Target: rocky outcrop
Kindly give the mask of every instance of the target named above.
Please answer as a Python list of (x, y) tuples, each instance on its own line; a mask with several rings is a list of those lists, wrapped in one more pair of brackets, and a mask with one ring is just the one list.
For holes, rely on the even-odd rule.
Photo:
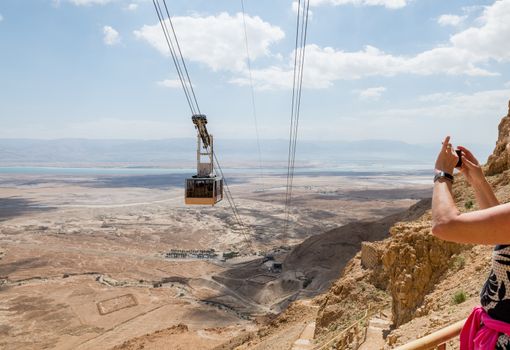
[(371, 275), (371, 271), (362, 267), (360, 254), (357, 254), (344, 269), (344, 277), (338, 280), (330, 289), (328, 293), (320, 297), (316, 300), (320, 305), (316, 320), (316, 337), (324, 336), (333, 331), (338, 330), (342, 330), (353, 322), (358, 320), (363, 317), (367, 309), (389, 304), (390, 300), (388, 293), (375, 287), (370, 281)]
[[(316, 318), (315, 342), (322, 345), (339, 335), (347, 327), (360, 320), (368, 310), (382, 310), (385, 317), (391, 305), (393, 329), (386, 338), (388, 349), (424, 336), (454, 322), (466, 317), (479, 301), (479, 291), (490, 268), (492, 247), (462, 245), (439, 240), (431, 234), (431, 201), (424, 200), (409, 209), (407, 213), (370, 223), (364, 222), (352, 223), (326, 233), (309, 238), (293, 250), (284, 263), (305, 272), (306, 276), (313, 280), (312, 289), (326, 289), (330, 280), (345, 265), (342, 274), (331, 286), (327, 292), (313, 299), (313, 304), (319, 306)], [(500, 123), (497, 146), (484, 169), (489, 176), (488, 180), (502, 204), (510, 201), (510, 102), (509, 113)], [(456, 179), (453, 190), (455, 203), (461, 211), (476, 210), (475, 196), (468, 183), (460, 176)], [(277, 322), (273, 322), (266, 328), (267, 332), (287, 322), (286, 316), (280, 316)], [(469, 299), (460, 300), (457, 296)]]
[(442, 241), (432, 236), (429, 216), (425, 215), (419, 222), (399, 223), (390, 230), (392, 237), (388, 244), (382, 259), (386, 273), (389, 277), (389, 289), (392, 299), (392, 316), (393, 324), (397, 327), (413, 319), (416, 311), (422, 304), (425, 297), (449, 268), (452, 255), (457, 254), (469, 246)]
[(332, 282), (338, 279), (341, 271), (352, 258), (360, 251), (362, 242), (372, 242), (384, 239), (389, 236), (389, 230), (396, 222), (415, 220), (430, 208), (431, 202), (429, 198), (420, 201), (407, 210), (402, 212), (391, 215), (375, 221), (363, 221), (353, 222), (327, 232), (310, 237), (294, 248), (284, 261), (284, 265), (287, 270), (301, 272), (312, 282), (308, 284), (307, 289), (320, 292), (325, 291), (330, 287)]
[(415, 221), (397, 223), (389, 230), (392, 237), (380, 242), (362, 244), (362, 250), (346, 267), (342, 278), (337, 281), (322, 299), (317, 321), (317, 333), (323, 333), (341, 327), (361, 316), (366, 307), (371, 305), (378, 309), (391, 300), (392, 312), (392, 321), (397, 327), (413, 319), (417, 309), (421, 307), (426, 296), (451, 266), (451, 257), (469, 247), (469, 246), (442, 241), (431, 235), (430, 212)]
[[(397, 222), (417, 220), (430, 208), (431, 203), (430, 199), (424, 199), (414, 205), (405, 212), (393, 215), (377, 221), (368, 223), (364, 222), (349, 224), (325, 234), (322, 240), (323, 244), (307, 245), (311, 247), (322, 247), (322, 254), (315, 254), (316, 258), (324, 259), (330, 255), (324, 254), (339, 246), (338, 242), (345, 241), (346, 239), (355, 240), (357, 250), (363, 249), (364, 253), (353, 254), (354, 256), (345, 267), (341, 278), (332, 285), (327, 294), (320, 296), (318, 302), (320, 306), (316, 323), (316, 334), (320, 336), (332, 330), (339, 329), (363, 316), (368, 306), (376, 308), (389, 303), (391, 297), (386, 291), (389, 279), (382, 263), (383, 254), (386, 250), (387, 241), (376, 243), (367, 243), (371, 241), (375, 241), (389, 237), (389, 230)], [(333, 256), (337, 260), (345, 258), (345, 254), (337, 253)], [(318, 240), (316, 236), (308, 240)], [(317, 266), (315, 261), (309, 266)], [(310, 247), (309, 251), (314, 251)]]
[(499, 125), (498, 130), (498, 138), (495, 149), (492, 155), (489, 157), (486, 168), (486, 175), (490, 176), (502, 173), (504, 171), (510, 169), (510, 101), (509, 104), (509, 110), (507, 116), (503, 117)]
[[(375, 243), (362, 243), (361, 252), (347, 266), (343, 275), (322, 298), (322, 302), (317, 321), (319, 335), (327, 330), (336, 329), (358, 305), (375, 301), (374, 294), (384, 300), (384, 292), (391, 297), (393, 326), (397, 328), (418, 316), (423, 316), (428, 313), (427, 298), (434, 288), (455, 266), (455, 262), (459, 255), (473, 247), (439, 240), (431, 234), (431, 217), (430, 211), (412, 221), (395, 223), (390, 230), (391, 238)], [(488, 179), (502, 203), (507, 202), (510, 197), (510, 190), (506, 189), (510, 183), (510, 104), (509, 101), (509, 112), (500, 122), (498, 140), (494, 151), (484, 168)], [(459, 177), (454, 186), (454, 198), (460, 210), (476, 210), (473, 192), (463, 177)], [(357, 259), (359, 259), (359, 270), (354, 269)]]

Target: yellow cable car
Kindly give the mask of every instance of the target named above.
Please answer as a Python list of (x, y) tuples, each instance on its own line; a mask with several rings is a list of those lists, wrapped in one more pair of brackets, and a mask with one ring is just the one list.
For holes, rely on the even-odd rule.
[[(207, 119), (205, 115), (198, 114), (191, 117), (197, 131), (197, 175), (187, 179), (185, 185), (185, 204), (190, 205), (214, 205), (223, 199), (223, 178), (215, 174), (214, 167), (214, 160), (213, 137), (208, 132), (206, 127)], [(206, 156), (208, 161), (202, 162), (202, 156)]]
[(213, 205), (222, 200), (223, 198), (223, 179), (220, 177), (208, 178), (204, 178), (194, 177), (186, 179), (186, 194), (185, 203), (193, 205)]

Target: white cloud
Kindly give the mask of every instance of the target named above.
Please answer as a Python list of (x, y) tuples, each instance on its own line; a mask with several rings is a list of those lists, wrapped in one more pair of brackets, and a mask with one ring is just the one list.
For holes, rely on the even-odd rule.
[[(226, 13), (222, 13), (216, 16), (200, 17), (196, 16), (176, 17), (172, 19), (181, 47), (184, 56), (187, 60), (203, 63), (215, 71), (219, 70), (240, 71), (246, 68), (246, 61), (247, 57), (244, 38), (242, 13), (232, 16)], [(271, 55), (269, 47), (274, 43), (284, 38), (285, 34), (280, 28), (263, 21), (260, 17), (253, 17), (246, 15), (246, 22), (247, 32), (250, 44), (250, 55), (252, 60)], [(134, 31), (136, 37), (146, 41), (165, 55), (170, 55), (159, 23), (152, 25), (144, 25), (141, 29)]]
[(135, 3), (132, 3), (128, 4), (125, 8), (126, 10), (131, 11), (136, 11), (138, 9), (139, 5)]
[(432, 102), (436, 103), (439, 102), (443, 102), (451, 100), (453, 97), (458, 96), (458, 94), (450, 92), (443, 92), (439, 93), (435, 93), (426, 95), (423, 95), (418, 97), (418, 101), (423, 102)]
[[(254, 86), (257, 90), (262, 90), (285, 89), (292, 88), (293, 71), (288, 68), (283, 68), (275, 66), (272, 66), (268, 68), (252, 70), (252, 78)], [(240, 86), (250, 86), (249, 72), (245, 71), (241, 72), (242, 76), (236, 77), (229, 80), (230, 83)], [(318, 86), (319, 89), (322, 86)]]
[(509, 81), (505, 83), (504, 86), (508, 88), (510, 88), (510, 81)]
[(464, 13), (469, 14), (484, 10), (485, 6), (481, 5), (472, 5), (468, 6), (465, 6), (461, 8)]
[[(299, 9), (298, 3), (297, 1), (293, 1), (292, 4), (292, 11), (295, 13), (299, 12), (298, 11), (298, 7)], [(301, 8), (302, 10), (302, 5)]]
[[(376, 47), (367, 45), (361, 50), (348, 52), (329, 47), (323, 47), (313, 44), (307, 44), (303, 85), (307, 88), (321, 89), (333, 86), (335, 81), (360, 79), (373, 76), (389, 77), (401, 74), (410, 74), (426, 76), (439, 74), (475, 76), (479, 77), (500, 75), (496, 72), (489, 69), (488, 63), (510, 61), (510, 50), (506, 49), (510, 31), (510, 0), (505, 0), (486, 7), (477, 22), (478, 24), (453, 35), (447, 43), (413, 55), (402, 55), (386, 52)], [(220, 70), (229, 71), (234, 74), (228, 82), (243, 87), (250, 84), (246, 61), (246, 55), (241, 14), (231, 15), (223, 13), (216, 16), (200, 17), (175, 17), (174, 23), (186, 59), (204, 64), (216, 71)], [(271, 57), (274, 61), (273, 65), (251, 70), (255, 87), (259, 90), (280, 89), (288, 89), (292, 87), (292, 80), (294, 57), (293, 52), (278, 63), (277, 55), (270, 52), (270, 46), (284, 37), (283, 31), (257, 17), (246, 16), (251, 56), (254, 60), (261, 57)], [(168, 51), (160, 26), (156, 24), (151, 26), (146, 25), (134, 32), (137, 38), (143, 39), (168, 56)], [(325, 1), (335, 4), (343, 4), (347, 0), (315, 0), (315, 6)], [(393, 6), (408, 2), (383, 2)], [(382, 4), (382, 1), (370, 1), (370, 4)]]
[(458, 26), (463, 23), (467, 16), (461, 16), (455, 15), (445, 14), (438, 17), (437, 22), (442, 26)]
[[(372, 76), (381, 76), (390, 77), (398, 74), (433, 75), (437, 74), (479, 76), (494, 76), (500, 74), (488, 70), (486, 64), (492, 61), (502, 62), (510, 61), (510, 50), (507, 50), (507, 43), (510, 36), (510, 0), (496, 2), (486, 8), (479, 20), (480, 25), (459, 32), (451, 37), (449, 43), (414, 55), (396, 55), (385, 52), (373, 46), (366, 46), (363, 50), (352, 52), (347, 52), (328, 47), (323, 48), (313, 44), (307, 45), (306, 52), (304, 86), (310, 88), (327, 88), (333, 85), (335, 81), (359, 79)], [(283, 65), (254, 70), (252, 74), (257, 90), (292, 88), (293, 54), (290, 54)], [(230, 82), (239, 85), (249, 85), (248, 72), (243, 72), (240, 76), (232, 78)]]
[(104, 5), (112, 2), (116, 0), (68, 0), (72, 3), (77, 6), (81, 6), (100, 5)]
[(103, 33), (104, 35), (103, 40), (105, 44), (110, 46), (113, 45), (118, 44), (120, 41), (120, 36), (118, 32), (113, 28), (110, 26), (104, 26), (103, 29)]
[(506, 0), (502, 1), (496, 1), (493, 5), (486, 7), (482, 15), (479, 19), (482, 24), (478, 27), (471, 27), (451, 37), (450, 41), (453, 47), (460, 50), (466, 50), (475, 55), (477, 61), (492, 59), (499, 61), (506, 61), (510, 60), (510, 51), (507, 46), (510, 35), (510, 1)]
[[(414, 56), (395, 56), (384, 52), (372, 46), (366, 46), (363, 51), (351, 52), (338, 51), (330, 47), (322, 48), (314, 44), (306, 46), (304, 78), (303, 83), (305, 87), (318, 89), (331, 87), (336, 80), (353, 80), (371, 76), (383, 76), (388, 77), (400, 74), (411, 74), (422, 75), (443, 74), (458, 75), (463, 74), (473, 76), (488, 76), (494, 74), (476, 66), (472, 63), (474, 59), (473, 55), (467, 50), (459, 50), (449, 47), (432, 49)], [(291, 54), (285, 67), (272, 66), (267, 68), (252, 70), (252, 75), (256, 88), (260, 90), (292, 88), (292, 74), (293, 54)], [(244, 86), (249, 84), (248, 73), (243, 71), (242, 76), (231, 79), (231, 83)]]
[[(296, 0), (292, 2), (292, 11), (296, 14), (298, 13), (298, 9), (299, 7), (298, 0), (297, 2)], [(311, 18), (313, 17), (313, 13), (309, 8), (308, 10), (308, 17)], [(304, 10), (304, 5), (301, 5), (301, 10), (304, 14), (305, 8)]]
[[(484, 117), (495, 114), (498, 118), (502, 116), (497, 111), (504, 107), (510, 98), (510, 89), (503, 89), (499, 90), (491, 90), (481, 91), (470, 94), (465, 94), (449, 92), (423, 96), (419, 99), (427, 104), (421, 108), (411, 109), (412, 113), (396, 110), (390, 110), (386, 113), (395, 113), (395, 115), (402, 115), (403, 113), (409, 116), (416, 116), (414, 112), (423, 115), (426, 110), (429, 117), (466, 120), (472, 118), (480, 118), (483, 120)], [(430, 102), (436, 102), (431, 105)]]
[(355, 90), (354, 92), (358, 94), (359, 98), (363, 100), (378, 100), (387, 89), (384, 87), (371, 87), (373, 88), (369, 88), (362, 90)]
[(324, 5), (340, 6), (343, 5), (368, 6), (383, 6), (390, 9), (396, 9), (405, 7), (411, 0), (310, 0), (310, 6), (314, 7)]
[(497, 128), (502, 116), (507, 114), (510, 95), (510, 89), (482, 91), (466, 94), (447, 92), (429, 95), (410, 100), (402, 101), (401, 106), (397, 108), (381, 109), (378, 105), (370, 109), (362, 100), (358, 102), (359, 109), (345, 113), (338, 111), (334, 118), (338, 122), (326, 129), (317, 124), (316, 120), (312, 118), (303, 118), (302, 129), (306, 131), (306, 137), (313, 139), (343, 139), (348, 140), (371, 139), (385, 139), (400, 140), (412, 143), (425, 143), (436, 142), (440, 144), (441, 139), (448, 135), (452, 136), (454, 145), (463, 144), (468, 147), (473, 144), (493, 144), (497, 138)]
[[(371, 112), (371, 116), (375, 118), (383, 117), (392, 119), (395, 126), (401, 121), (406, 121), (411, 123), (419, 123), (423, 120), (433, 124), (437, 123), (437, 127), (443, 128), (445, 132), (449, 129), (456, 130), (463, 130), (462, 134), (475, 138), (477, 143), (482, 140), (481, 135), (477, 135), (478, 131), (489, 132), (493, 132), (497, 131), (494, 126), (498, 124), (499, 120), (506, 113), (507, 103), (510, 98), (510, 89), (502, 89), (498, 90), (491, 90), (481, 91), (470, 94), (466, 94), (447, 92), (440, 94), (439, 93), (418, 97), (416, 106), (412, 106), (407, 108), (395, 108), (382, 111), (377, 111)], [(434, 128), (423, 128), (431, 133), (435, 132)]]
[(159, 86), (169, 88), (182, 88), (182, 84), (181, 84), (180, 80), (176, 79), (164, 79), (166, 80), (158, 81), (157, 83)]

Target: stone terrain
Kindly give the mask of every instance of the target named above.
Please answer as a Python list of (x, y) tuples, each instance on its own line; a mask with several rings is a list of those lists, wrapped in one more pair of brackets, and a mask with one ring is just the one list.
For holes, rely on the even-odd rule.
[[(155, 177), (141, 185), (129, 179), (69, 179), (64, 185), (60, 179), (1, 179), (0, 282), (0, 347), (8, 349), (163, 349), (295, 349), (302, 346), (311, 348), (334, 344), (340, 349), (363, 348), (368, 349), (393, 348), (464, 318), (479, 301), (479, 291), (489, 271), (492, 247), (460, 245), (441, 241), (431, 235), (430, 199), (430, 184), (424, 186), (419, 178), (416, 182), (395, 182), (395, 178), (350, 178), (318, 176), (304, 178), (297, 182), (290, 235), (283, 230), (282, 190), (285, 178), (266, 179), (265, 187), (241, 176), (234, 185), (242, 215), (251, 227), (249, 244), (243, 237), (226, 207), (194, 209), (181, 206), (181, 189), (164, 187)], [(510, 112), (500, 123), (498, 145), (484, 168), (501, 203), (510, 202), (509, 138), (510, 132)], [(232, 249), (241, 250), (241, 256), (230, 261), (181, 261), (164, 259), (163, 253), (171, 249), (210, 249), (221, 251)], [(459, 174), (454, 187), (455, 202), (462, 211), (476, 210), (473, 192)], [(283, 272), (271, 272), (259, 253), (274, 250), (274, 258), (284, 263)], [(366, 341), (363, 335), (366, 327), (373, 327)], [(458, 348), (458, 340), (452, 340), (450, 346)], [(293, 246), (290, 252), (281, 244)]]
[[(385, 175), (337, 176), (316, 174), (295, 178), (295, 193), (289, 233), (283, 231), (285, 176), (266, 177), (262, 180), (244, 175), (234, 176), (231, 184), (241, 215), (250, 228), (248, 240), (239, 230), (225, 202), (215, 207), (184, 207), (182, 197), (181, 178), (171, 176), (106, 176), (0, 175), (0, 340), (0, 349), (110, 349), (115, 347), (138, 348), (173, 348), (189, 349), (218, 347), (230, 339), (241, 344), (246, 335), (266, 329), (264, 322), (273, 320), (292, 300), (311, 297), (329, 288), (329, 283), (339, 277), (342, 262), (327, 263), (309, 280), (302, 265), (286, 262), (284, 272), (269, 271), (270, 263), (263, 258), (264, 253), (274, 250), (274, 258), (285, 262), (288, 251), (279, 246), (297, 244), (310, 237), (357, 220), (379, 219), (405, 209), (427, 194), (431, 188), (419, 177)], [(164, 254), (172, 249), (212, 249), (220, 253), (231, 250), (240, 251), (240, 256), (231, 260), (167, 259)], [(284, 331), (291, 345), (303, 330), (299, 320), (316, 315), (317, 305), (304, 303), (298, 314), (285, 320), (295, 319), (294, 333)], [(356, 251), (349, 247), (345, 252), (345, 261)]]
[[(296, 323), (293, 319), (293, 304), (266, 327), (266, 332), (258, 331), (245, 345), (224, 347), (228, 349), (258, 348), (263, 349), (289, 349), (288, 341), (278, 341), (278, 335), (293, 334), (296, 340), (300, 337), (293, 332), (296, 326), (314, 322), (316, 326), (313, 346), (318, 349), (325, 344), (336, 345), (338, 349), (356, 349), (361, 343), (352, 331), (358, 322), (368, 326), (374, 322), (391, 323), (391, 327), (380, 332), (380, 338), (371, 334), (362, 345), (363, 349), (390, 349), (431, 333), (467, 317), (474, 306), (479, 305), (479, 293), (490, 271), (492, 247), (455, 244), (437, 239), (431, 233), (431, 210), (416, 210), (424, 205), (430, 209), (430, 202), (422, 202), (413, 207), (388, 229), (386, 225), (374, 222), (369, 226), (372, 233), (380, 229), (371, 242), (363, 242), (359, 251), (346, 264), (339, 279), (323, 294), (310, 299), (309, 303), (317, 307), (314, 317), (304, 316)], [(484, 167), (488, 179), (501, 203), (510, 202), (510, 102), (509, 111), (499, 124), (499, 135), (495, 150)], [(289, 256), (300, 252), (299, 259), (312, 259), (324, 247), (319, 244), (311, 245), (311, 241), (321, 242), (323, 236), (332, 236), (328, 241), (329, 245), (347, 245), (352, 236), (367, 234), (367, 226), (362, 223), (350, 227), (351, 237), (343, 232), (349, 225), (309, 239), (297, 246)], [(461, 175), (457, 175), (453, 190), (457, 205), (461, 211), (477, 210), (473, 191)], [(458, 349), (458, 339), (452, 339), (448, 345), (448, 349)], [(345, 258), (337, 255), (338, 261)]]
[[(494, 152), (489, 157), (486, 168), (486, 175), (490, 176), (495, 175), (502, 173), (510, 168), (510, 161), (509, 163), (510, 155), (509, 145), (510, 143), (510, 136), (509, 132), (510, 128), (510, 118), (507, 117), (503, 117), (498, 127), (498, 138)], [(509, 103), (509, 116), (510, 114), (510, 101)]]

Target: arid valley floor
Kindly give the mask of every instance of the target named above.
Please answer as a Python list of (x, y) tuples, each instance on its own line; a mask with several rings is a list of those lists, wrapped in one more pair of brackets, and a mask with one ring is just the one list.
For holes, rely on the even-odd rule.
[[(183, 203), (183, 175), (109, 176), (20, 175), (0, 174), (0, 349), (105, 349), (120, 348), (130, 339), (167, 329), (165, 341), (168, 349), (210, 349), (246, 330), (253, 330), (266, 315), (279, 312), (291, 300), (313, 296), (329, 287), (329, 280), (313, 280), (305, 273), (284, 264), (282, 272), (269, 271), (263, 254), (273, 252), (276, 260), (284, 261), (288, 251), (278, 247), (295, 245), (307, 238), (357, 220), (375, 220), (401, 211), (431, 194), (430, 178), (422, 176), (314, 173), (297, 175), (294, 181), (291, 221), (288, 233), (284, 232), (284, 206), (285, 176), (267, 175), (262, 180), (240, 175), (231, 177), (231, 189), (248, 230), (246, 234), (237, 226), (226, 200), (214, 207), (186, 207)], [(220, 258), (209, 260), (165, 258), (165, 253), (172, 249), (215, 249)], [(220, 254), (231, 250), (241, 252), (239, 257), (223, 261)], [(304, 280), (310, 285), (304, 294)], [(186, 326), (185, 334), (179, 329)]]

